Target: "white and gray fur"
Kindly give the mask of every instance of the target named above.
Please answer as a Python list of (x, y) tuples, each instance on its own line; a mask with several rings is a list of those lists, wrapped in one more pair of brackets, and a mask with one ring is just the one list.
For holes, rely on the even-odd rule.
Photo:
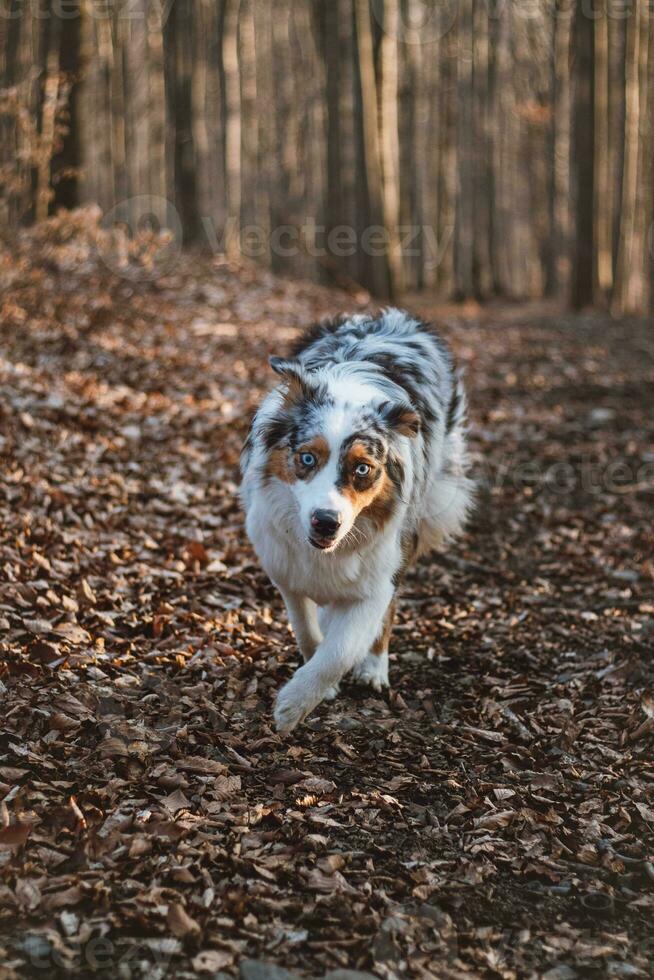
[[(288, 359), (272, 358), (271, 363), (283, 382), (266, 397), (255, 417), (242, 454), (242, 497), (246, 513), (247, 532), (267, 574), (282, 593), (304, 662), (278, 695), (274, 717), (279, 731), (290, 731), (324, 699), (334, 696), (346, 672), (378, 689), (388, 685), (388, 642), (394, 597), (407, 565), (421, 554), (449, 540), (460, 531), (471, 506), (473, 485), (468, 475), (464, 390), (456, 375), (449, 350), (433, 329), (399, 310), (389, 309), (376, 318), (358, 314), (316, 326), (301, 339)], [(347, 449), (353, 442), (366, 448), (385, 487), (383, 520), (374, 504), (357, 511), (361, 498), (355, 488), (344, 489), (348, 476), (343, 470)], [(319, 436), (328, 454), (320, 472), (278, 477), (270, 468), (271, 453), (284, 464), (310, 439)], [(343, 522), (334, 543), (320, 550), (311, 543), (311, 515), (323, 505), (337, 510)]]

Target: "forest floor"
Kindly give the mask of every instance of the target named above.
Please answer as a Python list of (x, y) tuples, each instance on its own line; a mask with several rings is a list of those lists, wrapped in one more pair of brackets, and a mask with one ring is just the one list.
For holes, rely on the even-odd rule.
[(654, 976), (654, 532), (654, 335), (651, 322), (565, 315), (520, 306), (434, 310), (420, 298), (413, 307), (436, 318), (466, 370), (479, 505), (464, 539), (421, 563), (408, 578), (391, 649), (392, 692), (382, 697), (348, 683), (338, 701), (322, 705), (292, 736), (279, 737), (270, 723), (274, 694), (299, 661), (282, 607), (246, 542), (237, 495), (239, 449), (253, 408), (272, 381), (266, 356), (284, 351), (299, 329), (325, 314), (364, 306), (368, 299), (208, 258), (177, 256), (159, 278), (109, 254), (109, 246), (84, 216), (55, 220), (0, 254), (0, 510), (0, 699), (0, 978), (65, 975), (151, 978), (232, 975), (272, 977), (274, 973), (247, 960), (273, 962), (306, 978), (348, 966), (381, 977), (626, 978)]

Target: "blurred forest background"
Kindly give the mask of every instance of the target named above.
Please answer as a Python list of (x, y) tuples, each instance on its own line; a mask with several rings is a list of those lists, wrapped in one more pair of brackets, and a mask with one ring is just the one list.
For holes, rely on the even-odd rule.
[(360, 282), (380, 298), (425, 288), (456, 299), (548, 297), (620, 313), (642, 313), (654, 308), (654, 133), (654, 13), (648, 0), (146, 0), (3, 0), (0, 22), (0, 226), (7, 232), (63, 208), (97, 201), (106, 219), (134, 227), (148, 215), (190, 244), (251, 255), (277, 272), (342, 284)]

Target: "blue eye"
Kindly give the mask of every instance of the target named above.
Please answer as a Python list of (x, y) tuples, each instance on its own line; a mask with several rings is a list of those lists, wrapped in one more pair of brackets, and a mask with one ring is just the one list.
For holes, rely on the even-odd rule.
[(365, 463), (361, 463), (357, 465), (355, 470), (355, 474), (360, 477), (365, 477), (370, 473), (371, 467)]
[(316, 457), (311, 453), (301, 453), (300, 460), (302, 465), (307, 468), (311, 468), (315, 466), (316, 462)]

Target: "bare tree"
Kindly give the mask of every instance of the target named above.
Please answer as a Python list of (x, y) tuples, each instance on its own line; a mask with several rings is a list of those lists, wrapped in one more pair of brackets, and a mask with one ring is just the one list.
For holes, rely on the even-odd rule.
[[(0, 18), (0, 220), (7, 229), (21, 220), (43, 219), (57, 207), (95, 201), (107, 212), (145, 194), (164, 219), (174, 205), (189, 245), (210, 243), (237, 257), (249, 225), (257, 228), (255, 256), (274, 270), (365, 286), (382, 299), (421, 287), (458, 297), (569, 295), (575, 306), (597, 305), (643, 313), (654, 300), (651, 224), (654, 220), (654, 146), (650, 119), (654, 105), (654, 41), (648, 0), (634, 0), (626, 18), (611, 16), (606, 4), (564, 0), (523, 9), (520, 4), (477, 0), (427, 4), (422, 0), (244, 0), (131, 0), (128, 17), (122, 5), (92, 5), (70, 0), (64, 21), (49, 0), (31, 6), (10, 0), (9, 18)], [(286, 249), (281, 231), (296, 228), (295, 248)]]
[(613, 282), (612, 216), (613, 208), (610, 163), (609, 96), (609, 50), (608, 13), (606, 9), (600, 8), (595, 12), (594, 31), (594, 127), (595, 149), (594, 180), (594, 230), (595, 250), (594, 295), (597, 301), (606, 304), (612, 288)]
[(593, 23), (586, 13), (583, 0), (577, 0), (574, 28), (574, 137), (573, 145), (575, 210), (575, 242), (572, 287), (572, 302), (577, 309), (592, 304), (594, 295), (594, 219), (593, 212), (594, 190), (594, 164), (595, 160), (593, 95), (594, 79), (593, 61), (594, 53), (594, 38)]
[[(384, 197), (381, 154), (378, 125), (379, 111), (377, 85), (374, 60), (372, 27), (368, 0), (354, 0), (355, 10), (357, 45), (357, 64), (361, 101), (361, 121), (365, 171), (365, 195), (367, 207), (367, 225), (370, 232), (374, 228), (384, 228)], [(373, 290), (378, 296), (391, 296), (392, 285), (388, 260), (388, 252), (380, 241), (373, 245), (373, 237), (371, 233), (363, 245), (362, 261)]]

